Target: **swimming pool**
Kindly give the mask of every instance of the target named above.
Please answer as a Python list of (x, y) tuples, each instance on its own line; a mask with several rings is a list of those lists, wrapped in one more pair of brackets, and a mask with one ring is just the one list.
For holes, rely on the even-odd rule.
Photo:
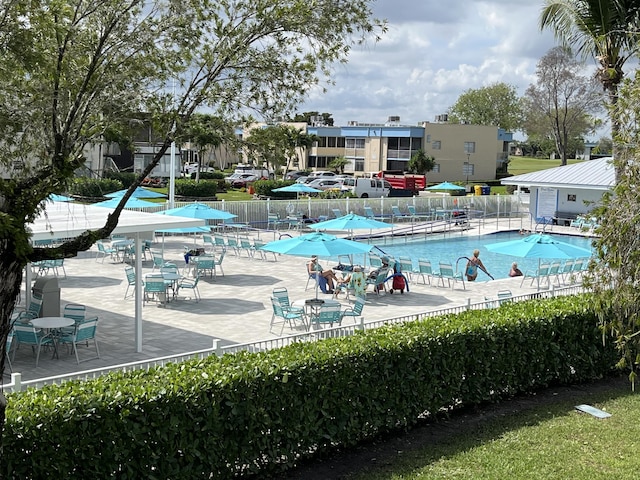
[[(507, 278), (512, 263), (517, 261), (519, 269), (523, 272), (535, 270), (538, 266), (538, 259), (530, 258), (522, 258), (489, 252), (484, 246), (494, 243), (524, 238), (517, 232), (501, 232), (487, 235), (452, 237), (422, 240), (394, 245), (386, 245), (382, 247), (373, 249), (372, 254), (381, 251), (396, 258), (403, 256), (412, 258), (414, 267), (417, 267), (418, 258), (425, 258), (431, 261), (434, 270), (438, 270), (438, 262), (451, 262), (455, 270), (457, 260), (462, 256), (471, 257), (475, 249), (480, 250), (480, 258), (490, 274), (496, 279)], [(591, 249), (591, 239), (578, 236), (553, 234), (553, 237), (560, 241), (588, 249)], [(490, 278), (480, 270), (477, 281), (483, 281), (490, 280)], [(459, 270), (463, 270), (467, 260), (463, 259), (458, 264)]]

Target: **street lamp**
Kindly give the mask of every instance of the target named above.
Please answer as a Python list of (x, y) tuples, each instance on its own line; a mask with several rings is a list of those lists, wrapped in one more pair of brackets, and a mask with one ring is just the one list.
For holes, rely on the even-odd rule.
[(466, 168), (464, 168), (466, 176), (466, 186), (468, 187), (469, 170), (470, 166), (469, 159), (470, 161), (470, 153), (467, 153), (467, 162), (465, 162), (464, 167)]

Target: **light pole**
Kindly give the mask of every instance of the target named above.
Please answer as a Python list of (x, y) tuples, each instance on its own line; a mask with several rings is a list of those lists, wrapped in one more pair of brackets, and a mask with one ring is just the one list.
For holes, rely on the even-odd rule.
[(469, 168), (470, 166), (469, 159), (470, 161), (470, 153), (467, 153), (467, 162), (465, 163), (466, 181), (466, 185), (468, 189)]

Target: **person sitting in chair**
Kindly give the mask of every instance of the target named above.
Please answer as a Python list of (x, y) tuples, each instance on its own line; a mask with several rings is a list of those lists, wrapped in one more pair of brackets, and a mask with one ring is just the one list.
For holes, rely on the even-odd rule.
[[(318, 257), (314, 255), (311, 259), (307, 264), (308, 273), (319, 281), (320, 281), (320, 277), (325, 278), (328, 289), (323, 289), (323, 293), (333, 293), (334, 289), (334, 282), (337, 283), (338, 279), (333, 271), (334, 270), (324, 270), (318, 261)], [(320, 287), (322, 287), (322, 282), (320, 282)]]

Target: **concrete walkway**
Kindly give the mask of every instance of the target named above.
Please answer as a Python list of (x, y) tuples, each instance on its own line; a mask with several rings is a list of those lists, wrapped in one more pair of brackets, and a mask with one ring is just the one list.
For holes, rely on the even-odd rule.
[[(127, 285), (124, 269), (126, 264), (113, 262), (109, 259), (96, 261), (96, 248), (65, 261), (66, 278), (59, 278), (62, 306), (67, 303), (79, 303), (87, 306), (87, 315), (99, 317), (98, 338), (101, 357), (76, 365), (75, 357), (62, 348), (59, 359), (54, 359), (44, 350), (37, 368), (30, 348), (24, 346), (17, 351), (12, 371), (22, 373), (23, 381), (186, 352), (211, 347), (215, 338), (225, 345), (269, 339), (278, 336), (269, 332), (271, 313), (270, 295), (274, 287), (287, 287), (291, 300), (304, 300), (315, 296), (314, 288), (304, 291), (307, 280), (305, 258), (268, 254), (268, 261), (247, 257), (246, 252), (237, 257), (228, 251), (223, 263), (224, 276), (219, 273), (216, 278), (202, 278), (199, 285), (202, 299), (199, 303), (183, 297), (163, 307), (148, 303), (143, 309), (143, 352), (136, 353), (134, 331), (134, 299), (123, 299)], [(520, 278), (482, 282), (465, 283), (466, 289), (459, 282), (452, 288), (411, 283), (409, 293), (379, 296), (369, 293), (363, 315), (366, 321), (390, 318), (481, 301), (486, 297), (495, 297), (497, 290), (510, 289), (514, 295), (536, 291), (527, 281), (520, 289)], [(194, 237), (167, 237), (164, 242), (165, 260), (171, 261), (181, 268), (185, 265), (183, 254), (185, 247), (194, 248)], [(503, 228), (494, 223), (489, 231), (475, 225), (469, 234), (490, 233)], [(80, 347), (80, 359), (92, 357), (96, 350)], [(143, 263), (144, 274), (150, 273), (153, 265), (150, 259)], [(261, 239), (269, 242), (274, 232), (262, 232)], [(158, 239), (153, 248), (162, 249), (162, 240)], [(563, 233), (561, 227), (554, 227), (554, 233)], [(344, 306), (348, 303), (342, 295), (339, 299)], [(286, 326), (284, 335), (294, 333)], [(468, 252), (452, 252), (453, 257)]]

